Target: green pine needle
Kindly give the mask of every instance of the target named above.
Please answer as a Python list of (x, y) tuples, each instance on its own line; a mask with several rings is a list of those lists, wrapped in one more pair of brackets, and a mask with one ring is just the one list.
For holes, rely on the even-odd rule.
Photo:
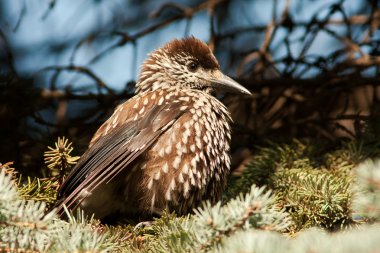
[(45, 163), (51, 171), (52, 176), (58, 176), (62, 182), (65, 174), (67, 174), (69, 169), (74, 165), (75, 165), (80, 157), (78, 156), (72, 156), (70, 155), (73, 150), (72, 143), (70, 142), (64, 137), (60, 138), (60, 136), (55, 144), (55, 148), (48, 147), (49, 151), (46, 151), (44, 154)]

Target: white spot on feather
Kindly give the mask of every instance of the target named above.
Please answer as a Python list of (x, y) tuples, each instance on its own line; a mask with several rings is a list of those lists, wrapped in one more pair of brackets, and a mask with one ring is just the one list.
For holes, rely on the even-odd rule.
[(183, 195), (186, 199), (189, 195), (189, 182), (187, 181), (184, 182), (184, 188)]
[(190, 127), (190, 123), (189, 122), (185, 122), (183, 126), (187, 129), (191, 128)]
[(195, 179), (192, 171), (189, 171), (189, 177), (191, 185), (194, 185), (195, 187)]
[(173, 178), (170, 184), (170, 186), (171, 190), (175, 190), (176, 186), (175, 179)]
[(187, 96), (183, 97), (181, 97), (178, 99), (184, 101), (189, 102), (190, 98)]
[(114, 118), (112, 122), (114, 128), (118, 119), (119, 114), (116, 114), (114, 117)]
[(166, 200), (170, 201), (171, 199), (171, 191), (170, 186), (166, 192), (165, 197)]
[(183, 134), (184, 135), (188, 136), (187, 137), (191, 136), (191, 132), (189, 128), (186, 128), (186, 129)]
[(174, 160), (172, 166), (173, 164), (174, 169), (178, 169), (181, 161), (181, 157), (180, 156), (176, 156)]
[(105, 131), (104, 135), (106, 135), (110, 129), (111, 128), (110, 124), (108, 124)]
[(188, 174), (189, 170), (189, 167), (187, 163), (185, 163), (182, 169), (182, 170), (184, 174)]
[(153, 210), (154, 209), (155, 199), (155, 194), (154, 192), (152, 197), (151, 204), (151, 209)]
[(200, 137), (196, 136), (195, 140), (196, 142), (196, 146), (200, 149), (202, 149), (202, 143)]
[(188, 136), (185, 134), (183, 134), (182, 141), (185, 145), (186, 144), (188, 143)]
[(152, 177), (149, 181), (148, 186), (147, 186), (149, 190), (152, 188), (153, 184), (153, 179)]
[(194, 125), (194, 126), (196, 132), (196, 134), (199, 138), (201, 136), (201, 132), (200, 127), (198, 122), (197, 121)]
[(183, 183), (184, 181), (183, 174), (181, 173), (179, 173), (178, 179), (180, 183)]
[(193, 157), (191, 161), (191, 165), (194, 169), (196, 167), (196, 163), (197, 163), (195, 156), (194, 159)]
[(155, 174), (154, 178), (155, 180), (159, 180), (160, 178), (160, 171), (159, 171)]
[(169, 170), (168, 165), (166, 162), (163, 167), (162, 168), (162, 169), (164, 173), (168, 173), (168, 168)]
[(170, 154), (172, 149), (171, 145), (168, 145), (165, 149), (165, 153), (168, 154)]
[(165, 155), (165, 149), (163, 148), (159, 150), (158, 154), (162, 159)]

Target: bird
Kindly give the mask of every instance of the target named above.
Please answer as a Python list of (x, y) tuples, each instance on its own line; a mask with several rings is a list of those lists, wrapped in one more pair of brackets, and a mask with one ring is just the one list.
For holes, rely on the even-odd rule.
[(106, 222), (116, 218), (134, 219), (144, 217), (160, 216), (166, 210), (181, 215), (190, 213), (206, 199), (213, 204), (220, 200), (230, 169), (231, 116), (226, 107), (215, 97), (217, 91), (232, 92), (244, 95), (251, 95), (250, 91), (220, 71), (220, 65), (208, 45), (193, 36), (180, 39), (174, 39), (151, 53), (143, 63), (136, 84), (135, 95), (125, 102), (118, 105), (113, 113), (98, 129), (91, 140), (88, 148), (58, 190), (56, 210), (61, 215), (65, 215), (64, 206), (71, 211), (82, 209), (84, 213)]

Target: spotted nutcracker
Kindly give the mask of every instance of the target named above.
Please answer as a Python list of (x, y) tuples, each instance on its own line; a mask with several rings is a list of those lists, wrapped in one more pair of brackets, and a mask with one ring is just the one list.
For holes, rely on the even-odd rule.
[(63, 214), (63, 204), (72, 210), (79, 208), (99, 219), (106, 219), (113, 216), (126, 218), (158, 215), (165, 209), (181, 214), (189, 213), (204, 200), (210, 200), (213, 204), (218, 201), (225, 186), (230, 167), (230, 159), (231, 119), (226, 107), (211, 94), (215, 91), (220, 90), (250, 94), (249, 91), (221, 72), (219, 64), (208, 45), (193, 37), (172, 41), (152, 53), (143, 64), (136, 86), (137, 95), (118, 106), (111, 117), (97, 130), (87, 150), (59, 189), (57, 211)]

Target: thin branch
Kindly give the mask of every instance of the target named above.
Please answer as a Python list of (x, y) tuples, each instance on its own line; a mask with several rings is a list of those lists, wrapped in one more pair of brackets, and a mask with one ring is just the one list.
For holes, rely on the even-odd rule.
[(39, 71), (39, 72), (50, 71), (55, 71), (59, 72), (64, 71), (71, 71), (81, 73), (89, 77), (95, 81), (96, 82), (99, 94), (101, 94), (101, 88), (105, 88), (107, 92), (111, 94), (114, 94), (113, 90), (106, 85), (104, 81), (103, 81), (94, 73), (89, 69), (82, 66), (70, 65), (68, 66), (55, 66), (47, 67)]
[(23, 0), (22, 5), (22, 6), (19, 16), (15, 25), (13, 29), (13, 32), (16, 32), (20, 26), (23, 19), (27, 11), (26, 4), (26, 0)]

